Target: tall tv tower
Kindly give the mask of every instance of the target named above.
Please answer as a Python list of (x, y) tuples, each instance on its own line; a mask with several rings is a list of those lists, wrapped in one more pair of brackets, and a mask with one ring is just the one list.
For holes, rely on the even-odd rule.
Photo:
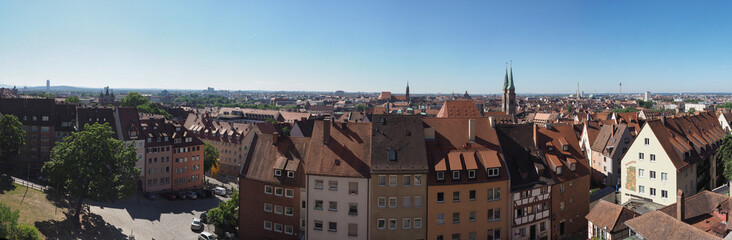
[(622, 95), (622, 83), (621, 81), (619, 85), (620, 89), (620, 95)]

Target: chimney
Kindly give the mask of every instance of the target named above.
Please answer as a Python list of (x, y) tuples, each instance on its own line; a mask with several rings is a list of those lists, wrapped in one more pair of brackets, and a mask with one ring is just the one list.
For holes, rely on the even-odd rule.
[(489, 118), (490, 127), (493, 129), (495, 129), (495, 121), (493, 117), (492, 116), (490, 117)]
[(331, 120), (330, 117), (326, 117), (323, 121), (323, 143), (324, 145), (328, 145), (330, 137)]
[(677, 192), (676, 211), (678, 220), (683, 221), (685, 216), (685, 202), (682, 189), (678, 189)]
[(665, 116), (661, 116), (660, 119), (663, 125), (665, 126), (666, 124), (666, 118), (665, 120), (666, 117)]
[(469, 119), (468, 122), (468, 132), (469, 142), (475, 142), (475, 119)]
[(277, 132), (273, 132), (272, 137), (272, 143), (273, 145), (277, 145), (278, 143), (279, 133)]
[(534, 147), (537, 147), (538, 145), (538, 128), (537, 124), (533, 124), (533, 133)]

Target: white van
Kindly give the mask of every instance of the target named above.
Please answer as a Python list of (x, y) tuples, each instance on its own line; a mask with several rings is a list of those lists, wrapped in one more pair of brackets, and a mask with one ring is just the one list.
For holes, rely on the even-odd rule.
[(214, 193), (218, 195), (225, 196), (227, 192), (225, 188), (221, 187), (218, 187), (214, 188)]

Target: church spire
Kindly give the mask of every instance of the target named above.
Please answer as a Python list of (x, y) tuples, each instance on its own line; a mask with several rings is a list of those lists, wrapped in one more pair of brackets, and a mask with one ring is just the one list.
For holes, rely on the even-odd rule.
[(510, 73), (508, 85), (509, 85), (507, 89), (511, 90), (515, 89), (514, 85), (512, 69), (512, 65), (510, 68)]
[(506, 65), (506, 71), (504, 80), (504, 84), (503, 88), (504, 90), (508, 88), (508, 81), (509, 83), (508, 76), (508, 68)]

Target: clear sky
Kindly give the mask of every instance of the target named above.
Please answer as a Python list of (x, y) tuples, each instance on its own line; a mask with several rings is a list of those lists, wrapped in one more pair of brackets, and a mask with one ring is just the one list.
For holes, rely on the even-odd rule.
[(634, 1), (402, 1), (222, 1), (0, 1), (0, 85), (41, 86), (50, 78), (52, 85), (124, 88), (203, 89), (210, 86), (219, 89), (245, 90), (390, 91), (401, 93), (408, 80), (412, 93), (498, 93), (502, 86), (506, 61), (513, 60), (515, 83), (518, 93), (574, 93), (578, 81), (585, 92), (617, 92), (619, 83), (623, 83), (623, 92), (732, 92), (732, 1)]

